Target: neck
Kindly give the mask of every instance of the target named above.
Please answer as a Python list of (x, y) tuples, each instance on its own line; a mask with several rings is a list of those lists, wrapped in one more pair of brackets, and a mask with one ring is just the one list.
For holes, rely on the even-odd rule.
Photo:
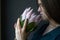
[(53, 25), (51, 26), (55, 27), (60, 24), (56, 23), (53, 19), (48, 20), (50, 21), (50, 25)]
[(48, 26), (43, 34), (44, 35), (56, 28), (59, 27), (56, 25), (60, 25), (53, 20), (52, 19), (48, 19), (50, 23), (49, 22), (49, 26)]

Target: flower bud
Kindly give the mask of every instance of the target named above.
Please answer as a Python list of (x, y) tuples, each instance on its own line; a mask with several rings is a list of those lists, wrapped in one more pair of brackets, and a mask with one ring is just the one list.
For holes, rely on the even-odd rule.
[(34, 22), (35, 22), (36, 15), (33, 13), (31, 16), (30, 20), (29, 18), (29, 23)]
[(27, 7), (21, 16), (22, 16), (22, 22), (26, 17), (27, 12), (32, 8), (30, 6), (28, 9)]
[(31, 9), (28, 13), (27, 11), (26, 18), (27, 19), (29, 19), (31, 16), (33, 9)]

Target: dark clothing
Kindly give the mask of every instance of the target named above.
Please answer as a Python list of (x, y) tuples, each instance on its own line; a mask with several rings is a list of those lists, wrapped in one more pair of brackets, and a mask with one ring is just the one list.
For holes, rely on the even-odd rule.
[(31, 35), (29, 35), (27, 40), (60, 40), (60, 26), (46, 34), (47, 35), (42, 35), (49, 24), (49, 22), (47, 21), (42, 21), (37, 25), (37, 29), (36, 27), (34, 31), (29, 34)]

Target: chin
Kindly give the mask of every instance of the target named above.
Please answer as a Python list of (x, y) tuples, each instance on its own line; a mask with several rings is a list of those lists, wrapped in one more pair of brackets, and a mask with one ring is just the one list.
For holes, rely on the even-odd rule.
[(46, 20), (48, 19), (44, 16), (40, 17), (43, 19), (41, 20)]

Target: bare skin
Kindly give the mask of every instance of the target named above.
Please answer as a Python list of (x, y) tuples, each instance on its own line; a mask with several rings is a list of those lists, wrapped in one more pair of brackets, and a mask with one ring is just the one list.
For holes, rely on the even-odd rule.
[(39, 8), (41, 8), (37, 10), (40, 12), (42, 12), (42, 19), (45, 20), (49, 20), (50, 23), (49, 26), (48, 26), (43, 34), (44, 35), (51, 31), (57, 27), (59, 27), (56, 25), (60, 25), (60, 24), (59, 24), (52, 19), (49, 15), (48, 12), (47, 13), (45, 9), (42, 5), (41, 0), (38, 0)]
[(21, 28), (20, 21), (19, 17), (17, 20), (17, 23), (15, 23), (14, 28), (15, 28), (15, 32), (16, 40), (26, 40), (27, 33), (25, 32), (27, 23), (27, 19), (25, 19), (24, 23), (23, 28)]

